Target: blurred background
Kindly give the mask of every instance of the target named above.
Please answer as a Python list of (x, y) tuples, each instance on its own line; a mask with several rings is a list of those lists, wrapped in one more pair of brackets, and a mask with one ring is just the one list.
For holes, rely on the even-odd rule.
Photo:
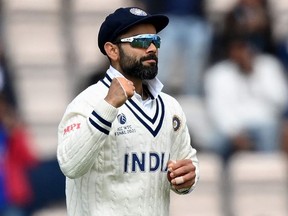
[(1, 0), (0, 9), (0, 153), (0, 216), (66, 216), (65, 203), (65, 179), (58, 167), (56, 158), (57, 138), (57, 127), (68, 103), (81, 91), (91, 84), (99, 80), (107, 68), (108, 62), (98, 49), (97, 40), (98, 30), (105, 17), (117, 8), (127, 6), (139, 6), (151, 13), (166, 13), (170, 19), (168, 27), (161, 33), (162, 43), (159, 52), (159, 78), (165, 85), (164, 90), (178, 99), (187, 117), (187, 121), (192, 138), (192, 145), (198, 150), (201, 172), (200, 182), (194, 192), (184, 197), (171, 193), (171, 216), (288, 216), (288, 164), (287, 160), (288, 148), (288, 86), (287, 82), (288, 64), (288, 0), (113, 0)]

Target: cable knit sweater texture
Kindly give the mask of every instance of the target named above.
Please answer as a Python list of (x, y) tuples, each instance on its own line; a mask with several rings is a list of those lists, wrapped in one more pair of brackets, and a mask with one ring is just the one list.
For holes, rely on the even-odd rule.
[[(108, 73), (104, 79), (86, 89), (72, 101), (69, 105), (62, 119), (58, 129), (58, 144), (57, 155), (60, 167), (66, 177), (66, 186), (67, 208), (69, 216), (169, 216), (170, 191), (171, 187), (167, 179), (167, 169), (166, 164), (169, 159), (177, 160), (186, 158), (191, 159), (196, 167), (198, 181), (198, 162), (195, 149), (191, 147), (185, 116), (178, 102), (167, 94), (161, 93), (155, 97), (151, 94), (152, 105), (151, 112), (146, 112), (142, 104), (134, 96), (118, 109), (105, 102), (104, 97), (107, 93), (113, 77)], [(194, 184), (190, 191), (194, 188)]]

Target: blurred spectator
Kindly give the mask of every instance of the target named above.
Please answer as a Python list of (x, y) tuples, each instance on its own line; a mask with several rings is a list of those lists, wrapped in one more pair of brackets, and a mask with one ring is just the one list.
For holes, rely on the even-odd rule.
[(206, 100), (208, 112), (215, 130), (215, 137), (211, 145), (213, 149), (223, 157), (224, 161), (228, 160), (235, 150), (246, 149), (260, 151), (272, 151), (280, 149), (279, 138), (281, 116), (287, 103), (288, 97), (287, 81), (285, 75), (282, 65), (279, 60), (269, 55), (258, 53), (250, 43), (250, 41), (241, 37), (232, 37), (229, 41), (227, 49), (228, 57), (224, 60), (213, 65), (207, 72), (205, 79), (205, 86)]
[(217, 61), (224, 57), (223, 47), (225, 46), (225, 41), (232, 35), (239, 34), (243, 34), (254, 48), (262, 52), (273, 54), (275, 53), (275, 47), (272, 35), (272, 21), (270, 16), (270, 12), (268, 6), (267, 0), (238, 0), (234, 7), (224, 16), (223, 30), (215, 33), (215, 38), (213, 43), (213, 47), (212, 62)]
[(11, 105), (6, 100), (5, 95), (1, 94), (0, 97), (0, 135), (1, 133), (0, 145), (1, 151), (0, 172), (0, 195), (1, 199), (0, 208), (0, 216), (22, 216), (26, 215), (26, 206), (31, 204), (33, 200), (33, 193), (28, 175), (28, 170), (37, 164), (37, 160), (31, 149), (31, 143), (25, 126)]
[(159, 68), (164, 72), (159, 74), (159, 78), (164, 84), (164, 91), (173, 95), (180, 94), (187, 94), (199, 96), (202, 92), (203, 72), (207, 62), (210, 51), (210, 44), (212, 36), (212, 28), (206, 20), (205, 7), (205, 0), (156, 0), (137, 0), (143, 2), (147, 9), (151, 13), (161, 13), (166, 15), (170, 18), (169, 26), (161, 33), (162, 41), (159, 53), (161, 57), (159, 61)]

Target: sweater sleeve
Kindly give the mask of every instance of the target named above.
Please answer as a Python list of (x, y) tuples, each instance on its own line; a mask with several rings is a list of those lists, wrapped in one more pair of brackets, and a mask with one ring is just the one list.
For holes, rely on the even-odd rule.
[(179, 194), (184, 194), (192, 192), (196, 186), (198, 182), (200, 176), (199, 169), (199, 164), (198, 159), (196, 155), (197, 151), (191, 146), (190, 141), (190, 135), (189, 135), (187, 126), (186, 125), (183, 133), (179, 139), (180, 141), (177, 145), (181, 147), (178, 150), (178, 160), (185, 159), (190, 159), (195, 167), (196, 167), (196, 175), (194, 184), (190, 188), (186, 188), (181, 190), (176, 190), (176, 189), (172, 187), (171, 189), (175, 192)]
[(184, 194), (189, 193), (194, 190), (198, 182), (200, 173), (199, 172), (199, 166), (196, 149), (191, 145), (191, 139), (187, 125), (186, 120), (185, 114), (184, 113), (180, 106), (179, 107), (177, 102), (175, 107), (178, 107), (180, 119), (180, 123), (181, 122), (179, 130), (175, 138), (174, 144), (172, 149), (175, 154), (171, 155), (171, 159), (176, 160), (186, 159), (190, 159), (195, 167), (196, 167), (196, 171), (195, 183), (191, 186), (193, 187), (185, 189), (179, 190), (177, 190), (172, 187), (171, 189), (175, 192), (179, 194)]
[(84, 105), (80, 103), (73, 103), (68, 107), (64, 116), (58, 127), (58, 139), (57, 158), (62, 172), (68, 177), (72, 179), (77, 178), (87, 173), (94, 163), (97, 152), (105, 142), (111, 129), (112, 122), (113, 122), (117, 115), (117, 109), (103, 99), (98, 102), (97, 107), (92, 107), (87, 113), (87, 104)]

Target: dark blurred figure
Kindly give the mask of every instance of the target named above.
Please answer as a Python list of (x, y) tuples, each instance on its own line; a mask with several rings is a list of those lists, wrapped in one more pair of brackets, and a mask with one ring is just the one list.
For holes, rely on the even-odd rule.
[(284, 113), (282, 125), (281, 138), (281, 148), (284, 152), (285, 153), (288, 155), (288, 110), (287, 108), (285, 113)]
[(7, 58), (5, 54), (4, 47), (2, 47), (1, 38), (0, 40), (0, 94), (1, 92), (5, 96), (8, 103), (15, 108), (17, 108), (17, 101), (14, 87), (13, 80), (13, 74)]
[(0, 132), (1, 136), (0, 145), (1, 149), (0, 174), (1, 191), (0, 192), (1, 202), (0, 207), (0, 216), (26, 216), (26, 207), (33, 202), (33, 192), (29, 178), (28, 171), (37, 165), (38, 160), (31, 149), (31, 141), (25, 124), (21, 120), (12, 106), (7, 101), (5, 95), (1, 94), (0, 97)]
[(160, 56), (159, 61), (159, 67), (164, 72), (159, 75), (160, 80), (162, 80), (164, 84), (164, 91), (174, 95), (181, 94), (185, 94), (197, 96), (202, 96), (203, 72), (204, 71), (209, 58), (212, 35), (212, 29), (206, 18), (205, 7), (205, 0), (152, 0), (136, 0), (134, 1), (142, 2), (150, 13), (161, 13), (167, 15), (170, 20), (169, 25), (161, 34), (162, 41), (159, 53)]
[(214, 37), (213, 47), (212, 62), (217, 61), (224, 57), (225, 53), (222, 51), (225, 46), (225, 42), (233, 35), (238, 34), (243, 34), (246, 38), (254, 48), (261, 52), (275, 54), (275, 45), (272, 36), (272, 21), (270, 16), (270, 12), (268, 6), (267, 0), (238, 0), (237, 4), (227, 13), (224, 17), (223, 29), (215, 33), (215, 39)]
[(285, 67), (287, 75), (288, 73), (288, 35), (287, 38), (277, 42), (277, 51), (276, 53), (278, 57), (282, 62)]
[(3, 15), (3, 5), (4, 5), (3, 1), (0, 1), (0, 93), (5, 95), (6, 99), (7, 102), (15, 108), (17, 108), (17, 100), (14, 87), (13, 78), (13, 71), (11, 67), (11, 64), (9, 64), (9, 60), (6, 55), (4, 44), (5, 44), (3, 40), (4, 36), (3, 21), (4, 20)]
[(207, 71), (205, 79), (205, 88), (207, 107), (212, 123), (215, 127), (216, 136), (211, 145), (223, 157), (224, 161), (228, 160), (234, 152), (240, 149), (245, 149), (261, 151), (272, 151), (280, 149), (279, 140), (281, 118), (288, 100), (288, 92), (287, 81), (283, 67), (280, 61), (271, 55), (259, 53), (245, 36), (237, 35), (230, 38), (227, 44), (227, 58), (215, 64)]

